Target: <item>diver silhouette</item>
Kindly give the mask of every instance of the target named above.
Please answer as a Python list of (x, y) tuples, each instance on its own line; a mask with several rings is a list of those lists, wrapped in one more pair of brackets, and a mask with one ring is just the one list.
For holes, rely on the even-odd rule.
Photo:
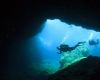
[(91, 39), (93, 40), (89, 40), (89, 45), (92, 45), (90, 46), (94, 45), (98, 45), (100, 41), (99, 39), (94, 40), (96, 39)]
[(63, 52), (72, 51), (73, 50), (81, 44), (85, 43), (87, 42), (78, 42), (74, 47), (70, 47), (67, 45), (66, 44), (62, 44), (58, 47), (56, 48), (60, 51), (59, 54), (61, 54)]

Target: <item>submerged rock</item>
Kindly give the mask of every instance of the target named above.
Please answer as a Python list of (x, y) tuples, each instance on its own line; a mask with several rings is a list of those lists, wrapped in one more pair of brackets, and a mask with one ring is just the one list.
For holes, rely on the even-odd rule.
[(81, 60), (77, 62), (72, 64), (65, 68), (61, 70), (60, 70), (54, 74), (50, 75), (48, 80), (100, 80), (100, 57), (88, 56), (88, 57)]
[(57, 62), (59, 63), (49, 62), (45, 60), (43, 61), (44, 62), (39, 65), (42, 67), (38, 68), (41, 70), (39, 70), (40, 74), (44, 74), (48, 75), (56, 73), (56, 72), (65, 68), (72, 64), (81, 60), (88, 57), (89, 55), (89, 51), (85, 44), (86, 43), (80, 43), (75, 49), (71, 51), (63, 52), (60, 54), (61, 56), (59, 61)]
[(65, 68), (69, 65), (71, 65), (71, 64), (76, 62), (80, 60), (88, 57), (89, 55), (89, 51), (87, 47), (86, 48), (85, 44), (82, 44), (80, 45), (73, 50), (71, 51), (64, 52), (61, 54), (60, 65), (61, 63), (60, 69), (64, 69)]

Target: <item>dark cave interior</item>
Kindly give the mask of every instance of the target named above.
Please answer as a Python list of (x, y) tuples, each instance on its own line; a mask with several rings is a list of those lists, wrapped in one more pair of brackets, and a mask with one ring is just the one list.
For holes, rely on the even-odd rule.
[[(17, 55), (15, 52), (15, 54), (7, 52), (8, 47), (14, 42), (15, 42), (21, 39), (26, 39), (32, 37), (30, 36), (35, 36), (36, 34), (42, 30), (41, 24), (42, 25), (45, 21), (47, 19), (55, 19), (55, 18), (59, 19), (64, 22), (66, 22), (70, 24), (80, 25), (84, 27), (84, 28), (91, 29), (98, 31), (100, 31), (100, 19), (99, 21), (100, 15), (100, 5), (98, 1), (98, 0), (62, 0), (33, 0), (35, 1), (27, 0), (22, 1), (20, 0), (15, 1), (17, 2), (11, 1), (9, 1), (9, 2), (5, 4), (5, 1), (1, 12), (4, 12), (1, 14), (4, 14), (5, 18), (3, 19), (4, 21), (4, 26), (2, 27), (0, 27), (0, 44), (1, 52), (0, 52), (2, 56), (1, 57), (2, 65), (1, 72), (3, 73), (3, 77), (5, 77), (5, 68), (9, 65), (13, 66), (13, 60), (17, 61), (18, 60), (19, 60), (19, 62), (22, 66), (21, 70), (23, 67), (28, 67), (26, 66), (27, 64), (25, 63), (21, 64), (20, 61), (23, 58), (20, 56), (15, 56)], [(7, 61), (9, 56), (10, 59), (11, 57), (11, 64)], [(6, 74), (6, 76), (9, 76), (11, 74)], [(24, 55), (19, 53), (18, 55)], [(13, 58), (10, 56), (14, 56)], [(7, 78), (4, 79), (7, 80)], [(24, 79), (19, 79), (22, 80)], [(25, 79), (28, 80), (30, 79)], [(17, 59), (18, 57), (19, 59)], [(24, 62), (23, 60), (22, 62)], [(24, 74), (23, 76), (25, 76)], [(11, 80), (10, 78), (9, 80)]]

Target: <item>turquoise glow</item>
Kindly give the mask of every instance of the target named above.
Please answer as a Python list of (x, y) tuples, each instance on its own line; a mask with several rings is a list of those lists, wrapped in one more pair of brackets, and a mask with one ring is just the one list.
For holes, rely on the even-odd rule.
[(56, 53), (59, 51), (55, 48), (58, 46), (62, 43), (68, 44), (69, 46), (73, 46), (79, 42), (82, 41), (86, 41), (87, 43), (87, 47), (89, 48), (90, 52), (90, 54), (96, 56), (100, 56), (100, 44), (96, 46), (90, 46), (88, 45), (88, 41), (91, 39), (100, 39), (100, 32), (96, 32), (96, 31), (83, 28), (81, 27), (83, 26), (77, 26), (73, 24), (68, 24), (59, 20), (60, 19), (56, 19), (50, 20), (52, 19), (47, 19), (46, 22), (45, 22), (43, 27), (44, 27), (42, 31), (39, 34), (38, 32), (37, 38), (36, 36), (38, 42), (37, 43), (38, 48), (40, 52), (40, 54), (43, 60), (43, 64), (42, 65), (46, 67), (47, 69), (47, 67), (51, 67), (57, 69), (58, 69), (60, 65), (59, 62), (61, 55)]

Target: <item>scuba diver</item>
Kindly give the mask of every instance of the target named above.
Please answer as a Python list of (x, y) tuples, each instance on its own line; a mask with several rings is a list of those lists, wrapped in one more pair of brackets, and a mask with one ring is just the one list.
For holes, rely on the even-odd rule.
[(91, 39), (93, 40), (89, 40), (89, 45), (92, 45), (90, 46), (95, 45), (99, 44), (100, 40), (98, 39), (94, 40), (96, 39)]
[(68, 45), (64, 44), (62, 44), (58, 47), (56, 48), (60, 51), (59, 55), (60, 54), (63, 52), (72, 51), (73, 50), (81, 44), (85, 43), (87, 42), (79, 42), (73, 47), (69, 47)]

